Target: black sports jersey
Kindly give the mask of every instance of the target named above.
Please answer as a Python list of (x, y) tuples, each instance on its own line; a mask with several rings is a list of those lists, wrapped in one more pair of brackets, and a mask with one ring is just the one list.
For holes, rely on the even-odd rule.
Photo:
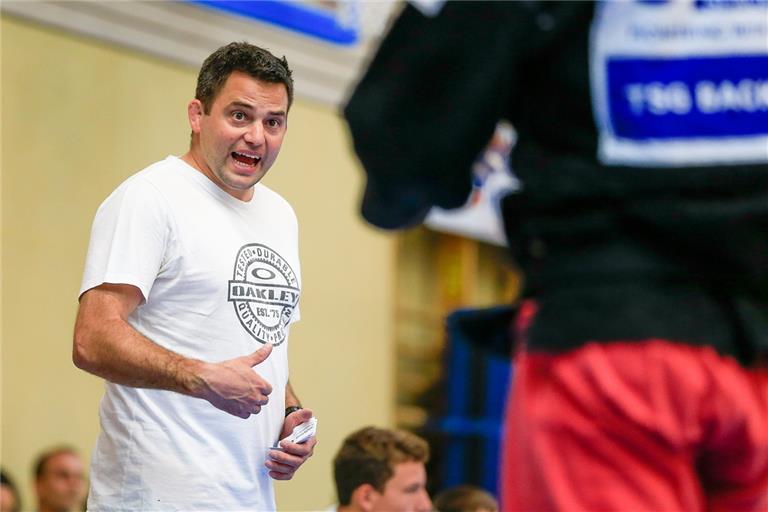
[[(601, 157), (603, 129), (598, 123), (595, 78), (595, 20), (600, 8), (589, 2), (447, 2), (438, 16), (429, 18), (408, 6), (393, 25), (343, 111), (368, 178), (361, 212), (369, 222), (388, 229), (419, 223), (433, 205), (448, 208), (463, 205), (471, 189), (471, 164), (490, 138), (498, 119), (510, 119), (519, 136), (510, 162), (523, 187), (503, 200), (504, 219), (511, 251), (526, 275), (525, 295), (537, 297), (541, 310), (530, 332), (530, 350), (562, 350), (597, 340), (664, 338), (689, 343), (710, 345), (747, 363), (768, 348), (768, 144), (753, 162), (711, 158), (698, 151), (718, 151), (718, 144), (701, 144), (709, 132), (719, 136), (717, 121), (709, 129), (690, 113), (690, 123), (679, 130), (691, 130), (691, 148), (681, 163), (649, 146), (648, 162), (618, 163)], [(693, 107), (715, 109), (719, 83), (698, 78), (686, 105), (684, 78), (665, 81), (659, 91), (672, 94), (670, 123), (624, 128), (613, 118), (615, 131), (643, 150), (646, 138), (667, 136), (661, 130), (675, 131), (675, 122)], [(656, 61), (619, 55), (608, 62), (606, 77), (618, 82), (625, 67), (648, 65), (651, 73), (705, 73), (715, 66), (706, 59), (729, 58), (734, 66), (763, 66), (765, 56), (717, 56)], [(768, 135), (768, 123), (761, 129), (762, 83), (768, 88), (768, 75), (738, 82), (754, 110), (743, 125), (757, 136)], [(628, 82), (629, 108), (657, 108), (655, 89)], [(684, 37), (689, 34), (651, 32), (638, 23), (636, 38)], [(728, 8), (701, 1), (696, 8)]]

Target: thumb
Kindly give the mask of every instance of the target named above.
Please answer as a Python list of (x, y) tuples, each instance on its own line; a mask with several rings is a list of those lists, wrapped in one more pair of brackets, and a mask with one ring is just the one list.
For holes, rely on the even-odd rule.
[(247, 356), (245, 356), (249, 365), (253, 367), (263, 362), (270, 354), (274, 346), (270, 343), (265, 343), (265, 345), (259, 349)]
[(292, 413), (285, 419), (284, 428), (284, 433), (282, 437), (284, 437), (291, 434), (292, 430), (298, 425), (307, 421), (313, 416), (312, 410), (308, 409), (301, 409)]
[(313, 416), (312, 410), (308, 409), (301, 409), (291, 414), (296, 421), (296, 425), (307, 421)]

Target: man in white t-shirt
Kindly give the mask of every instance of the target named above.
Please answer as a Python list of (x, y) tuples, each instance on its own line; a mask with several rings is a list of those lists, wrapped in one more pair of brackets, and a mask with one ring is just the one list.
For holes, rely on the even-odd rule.
[(170, 156), (127, 179), (101, 205), (94, 220), (81, 289), (72, 356), (77, 367), (106, 379), (106, 391), (100, 407), (101, 430), (91, 464), (90, 510), (275, 510), (272, 479), (289, 480), (313, 452), (315, 437), (301, 444), (282, 441), (296, 426), (312, 418), (312, 411), (302, 408), (288, 381), (288, 326), (299, 319), (300, 273), (296, 216), (285, 200), (259, 182), (277, 158), (284, 137), (294, 84), (286, 61), (248, 43), (230, 43), (208, 57), (200, 70), (195, 98), (187, 106), (192, 135), (190, 150), (180, 158)]

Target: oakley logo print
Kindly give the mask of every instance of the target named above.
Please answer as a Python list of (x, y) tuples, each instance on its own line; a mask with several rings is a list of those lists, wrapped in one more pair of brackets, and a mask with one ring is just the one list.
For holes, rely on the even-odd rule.
[(291, 267), (278, 253), (263, 244), (249, 244), (242, 247), (238, 252), (235, 263), (233, 280), (229, 281), (228, 294), (228, 301), (232, 302), (240, 323), (252, 337), (262, 344), (270, 343), (276, 346), (282, 344), (286, 338), (286, 329), (298, 301), (300, 293), (297, 279)]

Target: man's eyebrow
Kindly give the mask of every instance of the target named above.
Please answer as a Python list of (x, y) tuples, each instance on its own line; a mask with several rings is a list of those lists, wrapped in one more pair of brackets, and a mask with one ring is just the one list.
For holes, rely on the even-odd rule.
[[(229, 108), (242, 108), (251, 110), (255, 110), (255, 105), (237, 100), (230, 103)], [(284, 117), (287, 115), (285, 110), (280, 109), (282, 110), (270, 111), (267, 113), (271, 116), (280, 116)]]
[(230, 108), (235, 107), (237, 107), (249, 109), (253, 109), (255, 107), (251, 104), (240, 101), (234, 101), (228, 105)]

